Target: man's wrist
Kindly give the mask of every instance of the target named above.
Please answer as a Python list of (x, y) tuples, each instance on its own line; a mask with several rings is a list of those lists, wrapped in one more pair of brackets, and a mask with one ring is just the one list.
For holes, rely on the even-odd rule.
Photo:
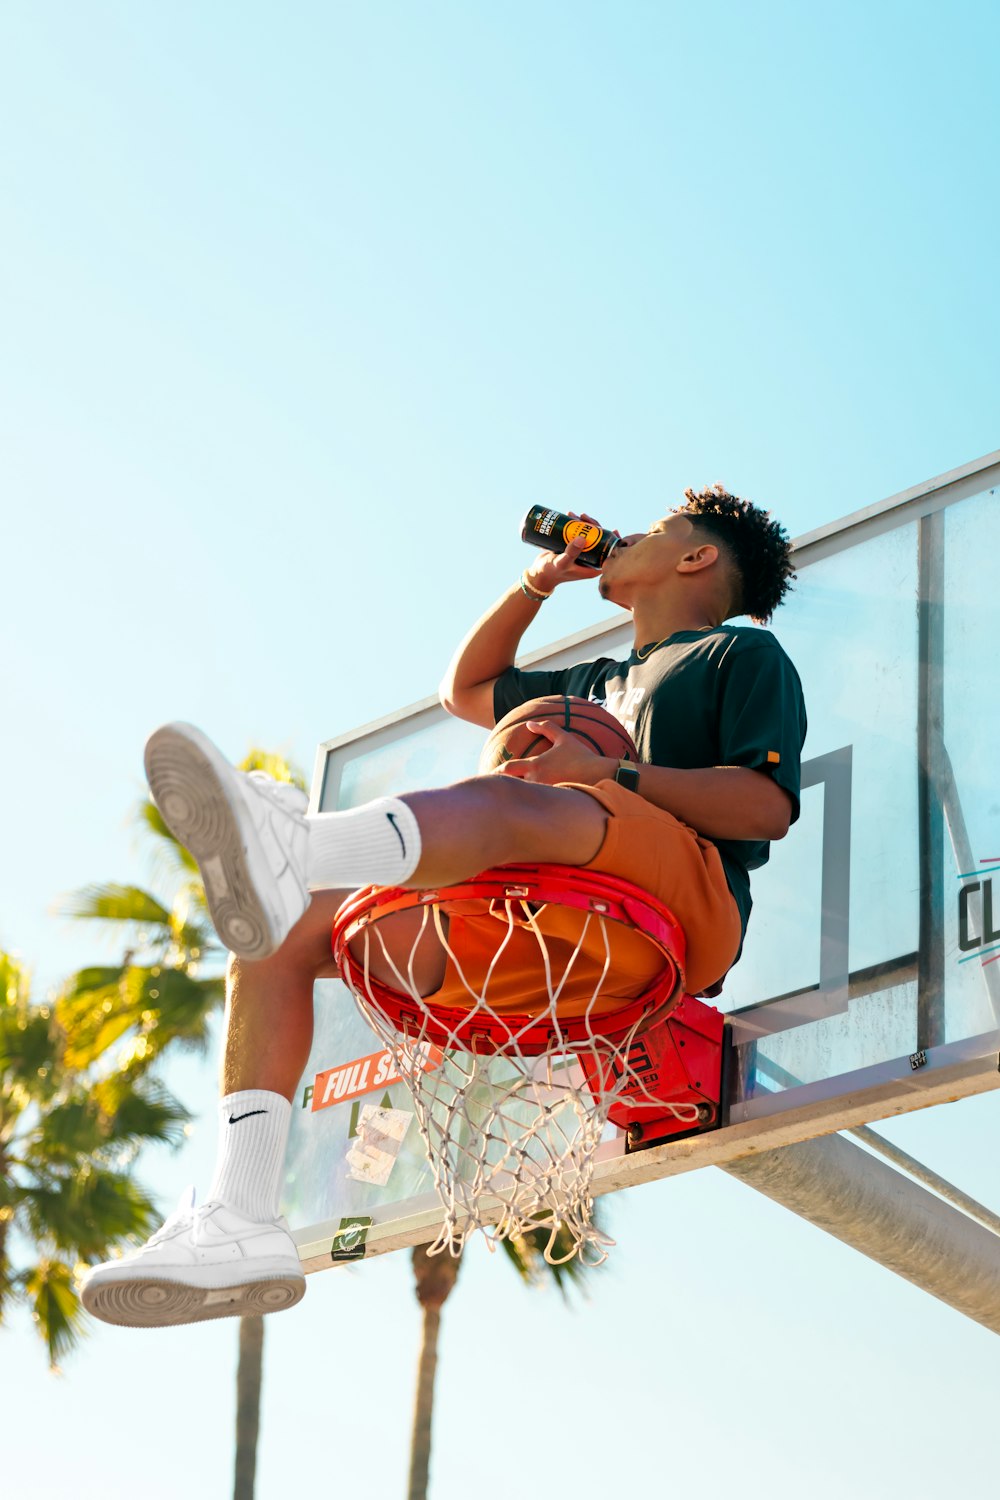
[(595, 758), (594, 774), (590, 779), (592, 784), (596, 785), (599, 781), (614, 780), (619, 761), (614, 757), (601, 756)]
[(627, 790), (638, 793), (639, 791), (640, 773), (638, 765), (630, 759), (624, 758), (615, 763), (614, 780)]
[(526, 577), (529, 583), (539, 591), (549, 593), (554, 591), (560, 581), (559, 573), (552, 566), (554, 560), (551, 554), (543, 553), (530, 560), (524, 569), (522, 577)]
[(550, 597), (552, 590), (546, 590), (540, 587), (530, 576), (526, 569), (522, 574), (518, 584), (522, 594), (534, 603), (540, 604)]

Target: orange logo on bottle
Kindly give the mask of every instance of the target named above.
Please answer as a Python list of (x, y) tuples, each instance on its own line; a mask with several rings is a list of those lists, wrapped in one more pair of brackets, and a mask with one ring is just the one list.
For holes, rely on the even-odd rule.
[(603, 534), (602, 529), (594, 524), (586, 521), (572, 520), (566, 524), (563, 530), (563, 537), (566, 544), (579, 537), (584, 539), (584, 551), (592, 550), (599, 542)]

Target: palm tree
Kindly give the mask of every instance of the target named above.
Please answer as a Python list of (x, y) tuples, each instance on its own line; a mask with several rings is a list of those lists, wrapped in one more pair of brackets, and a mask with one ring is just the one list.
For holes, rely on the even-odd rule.
[[(445, 1252), (429, 1254), (426, 1246), (416, 1246), (412, 1256), (417, 1298), (423, 1311), (422, 1332), (415, 1397), (408, 1490), (408, 1500), (426, 1500), (428, 1488), (435, 1384), (441, 1311), (457, 1280), (462, 1258)], [(527, 1234), (504, 1238), (500, 1244), (513, 1268), (528, 1286), (539, 1286), (550, 1274), (563, 1296), (567, 1297), (571, 1287), (579, 1286), (589, 1267), (576, 1256), (570, 1256), (572, 1245), (568, 1233), (560, 1228), (552, 1238), (550, 1229), (540, 1229)], [(545, 1250), (550, 1246), (552, 1260), (546, 1259)]]
[[(124, 938), (125, 951), (120, 965), (84, 970), (59, 999), (60, 1017), (73, 1034), (72, 1062), (87, 1067), (94, 1052), (121, 1040), (129, 1066), (140, 1073), (150, 1068), (169, 1047), (206, 1049), (212, 1015), (224, 1002), (224, 950), (214, 935), (198, 865), (171, 833), (154, 803), (146, 799), (137, 808), (136, 821), (150, 840), (158, 873), (172, 884), (172, 895), (163, 898), (135, 885), (108, 883), (89, 886), (64, 902), (60, 911), (76, 919), (102, 922)], [(264, 1326), (261, 1318), (240, 1319), (234, 1500), (253, 1500), (262, 1377)], [(304, 777), (279, 755), (254, 748), (238, 766), (242, 771), (261, 770), (281, 781), (305, 788)]]
[(240, 1318), (239, 1333), (239, 1353), (237, 1375), (236, 1443), (233, 1500), (253, 1500), (255, 1485), (257, 1447), (259, 1432), (265, 1322), (263, 1317)]
[(85, 1325), (74, 1282), (81, 1264), (106, 1258), (121, 1241), (148, 1233), (156, 1217), (153, 1202), (130, 1174), (133, 1160), (144, 1144), (176, 1140), (189, 1116), (162, 1085), (121, 1068), (100, 1073), (81, 1073), (67, 1061), (71, 1043), (54, 1007), (31, 1000), (29, 973), (12, 955), (0, 951), (0, 1324), (15, 1303), (26, 1303), (46, 1345), (51, 1369), (78, 1342)]
[(424, 1500), (428, 1486), (435, 1382), (441, 1311), (456, 1282), (462, 1258), (446, 1251), (430, 1256), (425, 1245), (413, 1249), (413, 1264), (417, 1299), (423, 1311), (421, 1348), (419, 1356), (411, 1448), (408, 1500)]

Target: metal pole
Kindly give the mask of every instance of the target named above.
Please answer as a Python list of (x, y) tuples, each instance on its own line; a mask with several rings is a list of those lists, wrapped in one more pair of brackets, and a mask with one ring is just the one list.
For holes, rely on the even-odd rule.
[(918, 1049), (934, 1047), (945, 1043), (944, 964), (944, 817), (941, 794), (944, 741), (944, 514), (924, 516), (918, 524), (918, 828), (920, 873), (918, 967)]
[(993, 1331), (1000, 1334), (1000, 1237), (933, 1195), (918, 1184), (840, 1136), (834, 1135), (773, 1151), (763, 1152), (721, 1166), (723, 1170)]
[(1000, 1237), (1000, 1214), (995, 1213), (915, 1158), (911, 1156), (886, 1138), (864, 1125), (850, 1130), (850, 1134), (888, 1161), (931, 1189), (935, 1194), (956, 1206), (967, 1216), (980, 1222)]

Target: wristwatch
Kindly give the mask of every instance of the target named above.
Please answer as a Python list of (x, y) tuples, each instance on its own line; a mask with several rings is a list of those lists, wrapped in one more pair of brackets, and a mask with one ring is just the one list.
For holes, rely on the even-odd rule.
[(639, 792), (639, 770), (635, 763), (623, 757), (619, 762), (615, 775), (614, 780), (625, 787), (628, 791)]

